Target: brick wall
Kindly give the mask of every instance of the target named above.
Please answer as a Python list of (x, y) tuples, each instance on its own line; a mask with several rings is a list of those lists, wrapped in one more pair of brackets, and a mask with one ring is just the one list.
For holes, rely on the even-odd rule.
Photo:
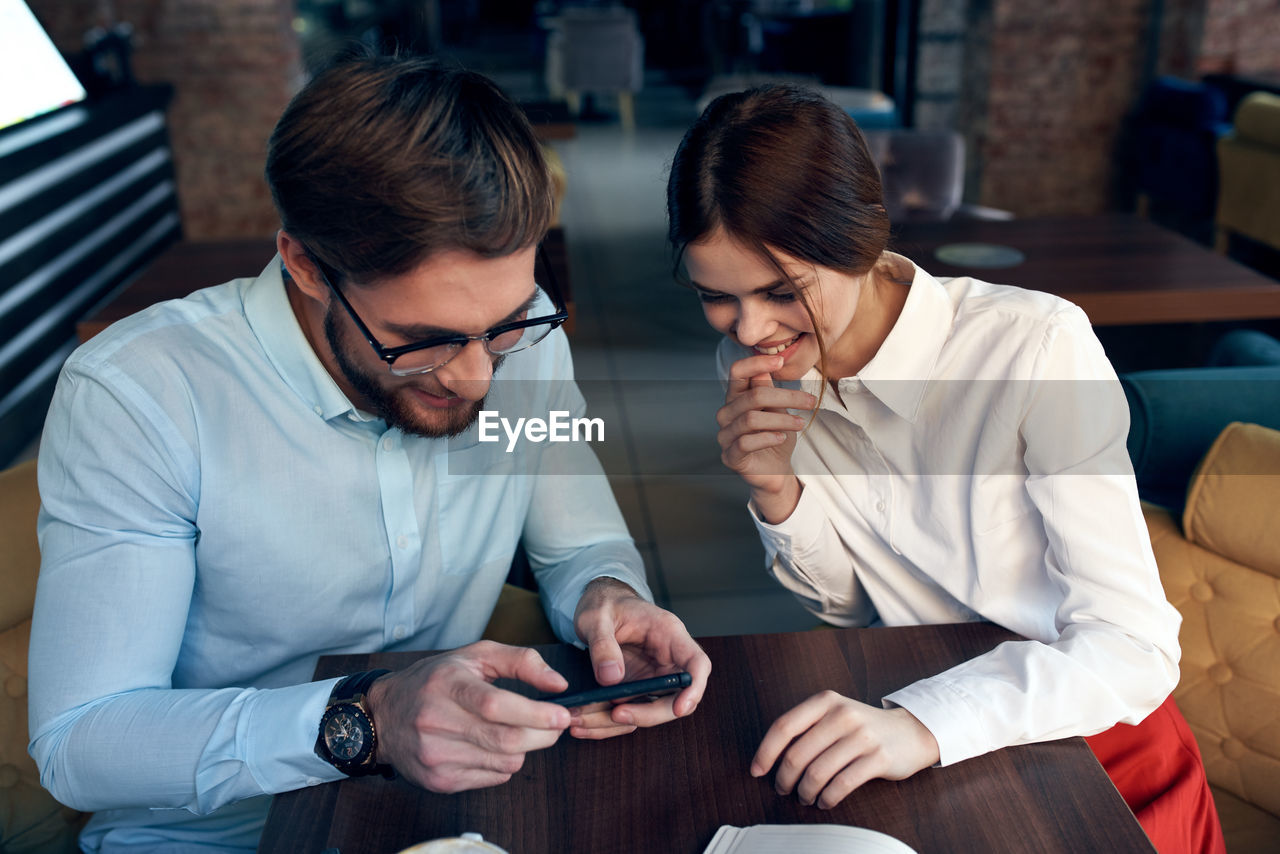
[(1121, 123), (1136, 98), (1145, 46), (1147, 0), (1080, 0), (1070, 3), (1039, 4), (1012, 0), (995, 0), (990, 41), (990, 73), (984, 136), (979, 145), (983, 167), (979, 197), (984, 203), (1013, 210), (1020, 216), (1095, 213), (1109, 207), (1117, 142)]
[(1202, 72), (1231, 72), (1241, 74), (1280, 74), (1280, 0), (1207, 0), (1203, 37), (1198, 66)]
[(298, 37), (292, 26), (292, 0), (30, 0), (30, 5), (60, 49), (71, 53), (81, 49), (83, 34), (92, 27), (127, 22), (135, 28), (134, 72), (141, 82), (167, 82), (175, 87), (169, 118), (184, 230), (190, 240), (269, 235), (279, 226), (262, 175), (267, 137), (287, 102), (302, 80)]
[(1021, 216), (1094, 213), (1118, 206), (1116, 166), (1125, 117), (1133, 109), (1149, 74), (1171, 74), (1192, 80), (1211, 70), (1251, 74), (1280, 74), (1280, 0), (1164, 0), (1159, 5), (1160, 19), (1153, 22), (1151, 0), (1075, 0), (1069, 3), (1045, 3), (1034, 0), (921, 0), (921, 32), (916, 124), (922, 127), (953, 126), (965, 135), (969, 150), (966, 178), (966, 199), (1012, 210)]

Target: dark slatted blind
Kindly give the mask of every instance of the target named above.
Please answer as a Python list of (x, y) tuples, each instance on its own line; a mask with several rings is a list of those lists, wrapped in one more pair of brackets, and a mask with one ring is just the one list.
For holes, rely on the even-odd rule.
[(26, 446), (39, 430), (60, 365), (76, 344), (75, 323), (116, 292), (148, 262), (182, 234), (164, 112), (172, 93), (168, 87), (141, 87), (69, 108), (0, 132), (0, 465)]

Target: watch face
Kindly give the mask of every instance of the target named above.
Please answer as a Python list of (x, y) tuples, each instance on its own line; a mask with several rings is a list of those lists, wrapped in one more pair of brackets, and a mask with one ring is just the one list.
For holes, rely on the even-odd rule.
[(325, 723), (323, 734), (326, 746), (334, 758), (341, 762), (351, 762), (356, 760), (365, 748), (367, 735), (362, 720), (352, 712), (340, 709), (333, 713)]

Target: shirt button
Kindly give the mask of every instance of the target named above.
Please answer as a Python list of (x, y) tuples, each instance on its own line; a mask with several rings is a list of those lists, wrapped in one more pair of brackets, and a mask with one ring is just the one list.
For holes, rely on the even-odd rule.
[(318, 778), (314, 777), (308, 777), (304, 783), (308, 786), (315, 786), (320, 785), (322, 781)]
[(397, 640), (403, 640), (408, 634), (406, 627), (402, 625), (397, 625), (393, 631), (393, 637)]
[(885, 502), (881, 501), (876, 502), (876, 510), (880, 513), (884, 514), (886, 507)]
[(313, 411), (318, 415), (322, 415), (324, 409), (319, 405), (313, 406)]
[(387, 451), (391, 451), (395, 445), (393, 438), (388, 436), (383, 439), (383, 449)]
[(408, 540), (405, 535), (401, 535), (397, 537), (396, 542), (397, 547), (401, 549), (405, 549), (408, 544)]

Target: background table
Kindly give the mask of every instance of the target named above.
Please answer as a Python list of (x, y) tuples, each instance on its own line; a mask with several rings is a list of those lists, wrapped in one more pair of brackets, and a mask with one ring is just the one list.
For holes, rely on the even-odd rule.
[[(698, 854), (721, 824), (833, 822), (874, 828), (894, 835), (921, 852), (1009, 852), (1152, 851), (1148, 840), (1081, 738), (1009, 748), (945, 768), (929, 769), (901, 782), (872, 780), (830, 812), (800, 805), (795, 796), (779, 797), (772, 788), (772, 775), (752, 779), (747, 768), (766, 727), (782, 712), (821, 688), (831, 688), (872, 703), (893, 690), (1016, 637), (990, 624), (837, 630), (702, 639), (715, 667), (703, 701), (693, 717), (598, 743), (563, 737), (553, 748), (529, 754), (524, 768), (503, 786), (446, 796), (422, 791), (401, 780), (351, 779), (276, 796), (259, 851), (319, 852), (334, 845), (344, 854), (395, 852), (417, 841), (475, 831), (514, 854), (553, 852)], [(380, 667), (405, 667), (419, 652), (322, 657), (316, 678)], [(578, 686), (590, 673), (583, 654), (567, 645), (538, 648)]]
[[(891, 247), (938, 277), (965, 276), (1049, 292), (1080, 305), (1095, 326), (1280, 318), (1280, 283), (1212, 251), (1183, 236), (1131, 215), (1111, 214), (1099, 216), (1015, 219), (1006, 221), (953, 221), (937, 224), (906, 224), (895, 228)], [(934, 254), (940, 246), (955, 243), (985, 243), (1012, 247), (1026, 255), (1022, 264), (1001, 268), (959, 267), (939, 261)]]

